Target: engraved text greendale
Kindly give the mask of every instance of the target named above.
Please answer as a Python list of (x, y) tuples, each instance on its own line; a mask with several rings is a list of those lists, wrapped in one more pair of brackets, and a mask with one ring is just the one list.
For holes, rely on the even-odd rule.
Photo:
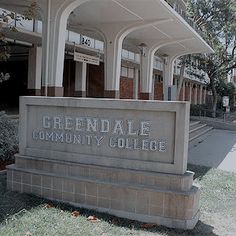
[(99, 147), (103, 145), (107, 145), (111, 148), (114, 148), (130, 150), (156, 151), (163, 152), (167, 152), (167, 141), (162, 139), (150, 139), (151, 125), (150, 121), (141, 121), (118, 119), (110, 119), (90, 117), (48, 116), (43, 116), (42, 121), (42, 129), (35, 129), (32, 134), (33, 140), (48, 141), (46, 142), (64, 143), (78, 145), (96, 146)]

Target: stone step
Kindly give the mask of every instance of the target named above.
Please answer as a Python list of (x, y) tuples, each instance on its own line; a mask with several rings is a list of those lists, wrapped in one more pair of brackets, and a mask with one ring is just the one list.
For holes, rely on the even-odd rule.
[(201, 125), (203, 126), (199, 126), (199, 128), (194, 130), (195, 131), (190, 132), (189, 135), (189, 142), (190, 142), (206, 133), (213, 129), (214, 128), (206, 125)]
[(190, 121), (190, 126), (189, 124), (190, 128), (200, 123), (200, 121)]
[(190, 126), (189, 132), (190, 134), (203, 128), (207, 126), (206, 124), (199, 123), (197, 124), (196, 124), (192, 126)]

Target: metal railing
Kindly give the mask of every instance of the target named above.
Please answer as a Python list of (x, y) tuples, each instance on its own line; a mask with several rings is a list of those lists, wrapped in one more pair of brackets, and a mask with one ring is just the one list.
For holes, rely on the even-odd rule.
[(204, 35), (202, 31), (198, 25), (190, 18), (187, 15), (185, 11), (181, 8), (179, 4), (173, 3), (173, 2), (169, 0), (164, 0), (182, 17), (198, 34), (203, 38), (204, 38)]

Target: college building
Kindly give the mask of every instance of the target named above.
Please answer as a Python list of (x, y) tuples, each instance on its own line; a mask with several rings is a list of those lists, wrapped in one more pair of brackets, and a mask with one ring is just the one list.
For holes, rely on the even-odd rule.
[[(79, 8), (73, 8), (67, 18), (63, 19), (65, 31), (61, 32), (53, 25), (43, 30), (46, 19), (42, 19), (46, 13), (42, 10), (47, 6), (41, 6), (38, 15), (38, 19), (14, 21), (9, 23), (17, 28), (17, 32), (5, 31), (9, 46), (11, 55), (9, 60), (0, 63), (0, 72), (10, 73), (10, 79), (0, 85), (0, 99), (2, 108), (18, 106), (19, 96), (26, 95), (43, 95), (73, 97), (111, 97), (125, 99), (172, 100), (189, 101), (193, 104), (206, 104), (208, 75), (201, 71), (197, 70), (194, 62), (185, 69), (183, 84), (178, 99), (176, 94), (180, 75), (180, 64), (179, 57), (187, 54), (213, 52), (201, 37), (201, 33), (194, 24), (186, 17), (186, 1), (181, 0), (175, 1), (150, 1), (150, 8), (142, 9), (144, 1), (138, 1), (136, 6), (131, 6), (125, 1), (101, 1), (93, 1), (82, 4)], [(0, 6), (2, 11), (10, 11), (22, 13), (25, 9), (21, 3), (11, 3), (3, 1)], [(46, 37), (59, 38), (57, 45), (46, 45), (49, 50), (46, 58), (42, 58), (42, 44)], [(50, 81), (45, 75), (50, 73), (56, 76), (55, 81)], [(56, 60), (54, 65), (45, 65), (52, 60)], [(63, 51), (64, 55), (56, 51), (56, 47)], [(197, 75), (201, 75), (201, 80)]]
[[(1, 86), (1, 95), (8, 101), (18, 101), (18, 95), (38, 95), (20, 97), (19, 153), (15, 155), (15, 163), (7, 168), (7, 188), (13, 191), (24, 192), (86, 208), (108, 213), (121, 217), (175, 228), (192, 229), (198, 221), (200, 215), (199, 204), (200, 190), (193, 182), (193, 172), (187, 171), (190, 102), (196, 104), (205, 103), (207, 77), (203, 71), (194, 71), (206, 79), (201, 81), (194, 77), (192, 72), (195, 66), (194, 61), (184, 72), (184, 82), (178, 99), (177, 90), (182, 72), (178, 57), (195, 53), (213, 53), (212, 49), (204, 40), (194, 24), (185, 17), (186, 1), (139, 0), (38, 0), (39, 14), (37, 20), (16, 22), (17, 32), (5, 31), (6, 36), (11, 44), (11, 60), (1, 64), (0, 69), (11, 73), (11, 78)], [(31, 2), (26, 0), (2, 0), (0, 7), (12, 11), (22, 13)]]

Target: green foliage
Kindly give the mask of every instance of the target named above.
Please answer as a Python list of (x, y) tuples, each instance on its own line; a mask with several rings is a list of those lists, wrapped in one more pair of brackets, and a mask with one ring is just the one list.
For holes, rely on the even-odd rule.
[[(10, 45), (6, 38), (6, 36), (7, 32), (11, 31), (12, 32), (17, 32), (17, 28), (15, 26), (15, 22), (20, 22), (23, 20), (30, 20), (34, 19), (38, 15), (39, 9), (38, 5), (36, 1), (33, 1), (29, 6), (23, 13), (22, 15), (14, 12), (10, 12), (2, 9), (2, 13), (0, 15), (0, 61), (5, 61), (9, 59), (10, 55)], [(0, 73), (0, 83), (5, 81), (9, 79), (10, 78), (9, 74), (6, 74)]]
[(234, 95), (236, 91), (236, 89), (233, 83), (229, 83), (224, 80), (221, 79), (217, 82), (216, 87), (217, 92), (221, 97), (226, 96), (228, 96), (232, 98)]
[(225, 79), (230, 71), (234, 68), (236, 68), (236, 57), (235, 53), (236, 47), (235, 41), (236, 43), (236, 0), (189, 0), (188, 7), (188, 14), (196, 23), (200, 27), (204, 34), (204, 38), (208, 43), (214, 50), (213, 54), (202, 55), (204, 54), (195, 55), (195, 58), (198, 62), (198, 68), (204, 70), (208, 75), (210, 79), (210, 87), (213, 93), (214, 101), (216, 108), (217, 97), (217, 93), (216, 88), (217, 84), (220, 79)]
[(205, 104), (203, 104), (199, 105), (201, 104), (195, 105), (196, 104), (191, 104), (190, 109), (190, 115), (193, 116), (201, 116), (203, 114), (204, 110), (206, 110), (210, 108)]
[(7, 160), (12, 160), (14, 155), (14, 154), (18, 152), (18, 126), (16, 121), (10, 120), (4, 112), (0, 112), (0, 130), (1, 128), (0, 137), (0, 160), (6, 161)]
[(222, 108), (222, 100), (223, 96), (229, 96), (229, 104), (231, 108), (234, 108), (234, 98), (236, 91), (236, 89), (233, 83), (229, 83), (225, 80), (220, 79), (218, 82), (217, 80), (216, 89), (218, 96), (218, 101), (217, 106), (218, 108)]

